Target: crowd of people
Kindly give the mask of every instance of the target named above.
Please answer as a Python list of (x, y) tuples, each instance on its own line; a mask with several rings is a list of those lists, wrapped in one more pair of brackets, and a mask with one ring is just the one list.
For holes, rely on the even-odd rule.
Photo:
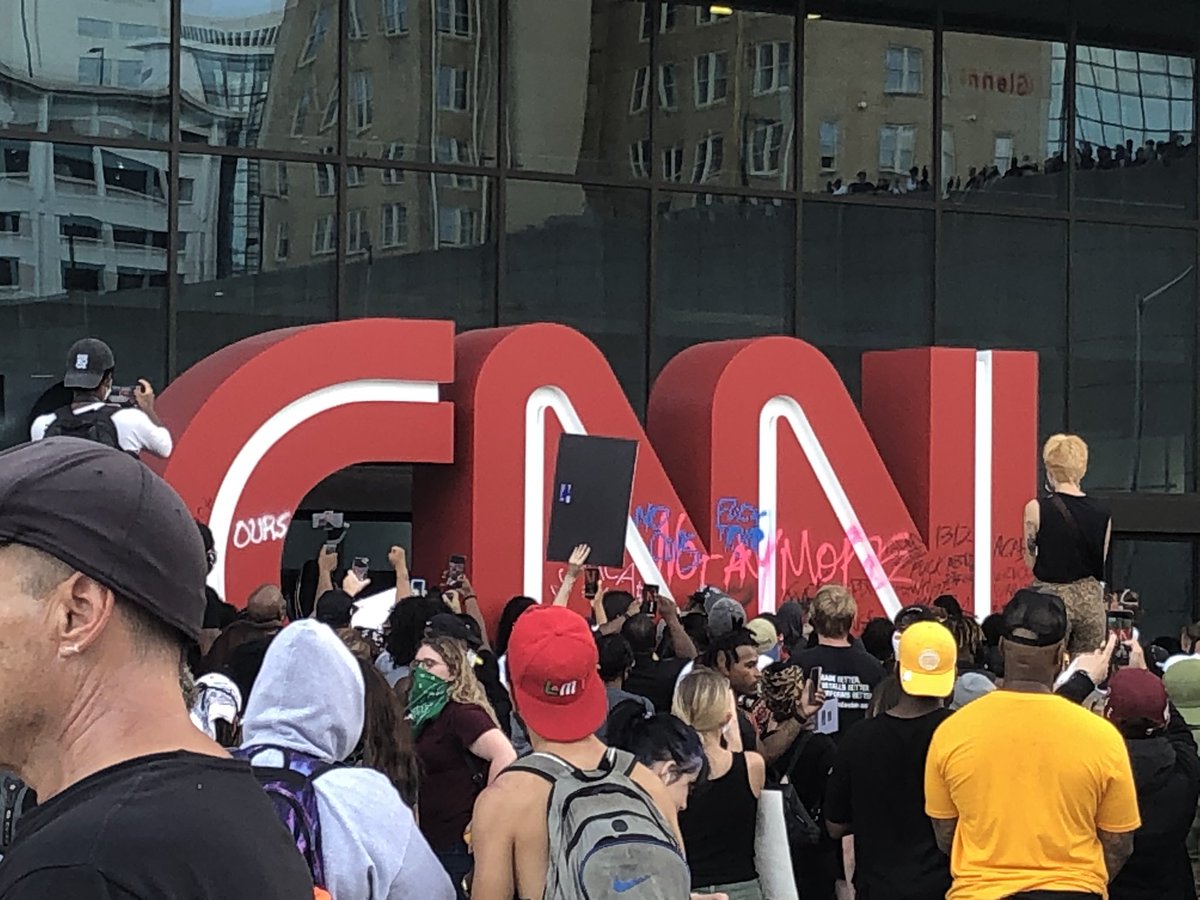
[[(1107, 171), (1157, 166), (1162, 167), (1186, 163), (1195, 154), (1195, 142), (1188, 142), (1181, 133), (1172, 133), (1167, 141), (1148, 139), (1138, 146), (1132, 138), (1110, 147), (1080, 139), (1074, 153), (1075, 171)], [(1040, 164), (1027, 154), (968, 168), (966, 179), (962, 175), (948, 176), (945, 180), (943, 196), (964, 198), (969, 193), (993, 188), (1012, 179), (1042, 175), (1053, 176), (1066, 171), (1066, 155), (1060, 150)], [(845, 181), (841, 178), (829, 179), (825, 185), (825, 193), (836, 196), (874, 194), (906, 195), (928, 193), (933, 190), (929, 166), (913, 166), (906, 173), (882, 173), (873, 182), (865, 170), (858, 171), (852, 181)]]
[(466, 572), (449, 566), (433, 588), (415, 590), (404, 548), (391, 550), (396, 587), (383, 627), (355, 626), (371, 584), (326, 545), (315, 562), (310, 600), (264, 584), (235, 608), (204, 586), (217, 557), (212, 538), (169, 486), (133, 457), (96, 441), (56, 435), (0, 454), (0, 766), (5, 768), (0, 898), (331, 898), (335, 900), (650, 900), (842, 900), (1195, 898), (1200, 760), (1192, 728), (1200, 725), (1200, 624), (1145, 643), (1137, 633), (1138, 597), (1106, 595), (1101, 579), (1111, 527), (1106, 509), (1082, 490), (1088, 450), (1078, 437), (1057, 434), (1043, 448), (1048, 490), (1024, 511), (1031, 585), (980, 624), (951, 595), (864, 622), (859, 601), (839, 584), (750, 619), (738, 599), (708, 587), (678, 603), (663, 593), (653, 608), (621, 589), (576, 592), (590, 551), (577, 547), (555, 598), (512, 597), (491, 629)]

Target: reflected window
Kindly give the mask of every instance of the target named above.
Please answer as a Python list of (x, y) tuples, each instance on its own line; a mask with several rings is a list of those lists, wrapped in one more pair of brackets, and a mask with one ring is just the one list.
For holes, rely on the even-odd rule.
[(667, 110), (674, 110), (677, 106), (675, 68), (674, 64), (665, 64), (659, 67), (659, 100), (661, 108)]
[(15, 141), (0, 141), (0, 176), (27, 176), (29, 171), (30, 152), (28, 143)]
[[(382, 156), (385, 160), (398, 161), (405, 159), (406, 148), (403, 143), (393, 141), (385, 145)], [(381, 180), (384, 185), (392, 185), (401, 184), (404, 180), (404, 171), (396, 168), (390, 168), (381, 170)]]
[(314, 222), (313, 230), (312, 251), (313, 255), (333, 254), (336, 250), (336, 234), (334, 222), (336, 217), (332, 214), (325, 214), (317, 217)]
[(77, 33), (81, 36), (99, 38), (111, 38), (113, 35), (113, 25), (112, 21), (83, 17), (77, 18)]
[(463, 207), (448, 206), (440, 208), (438, 212), (438, 234), (439, 242), (445, 246), (468, 246), (478, 242), (476, 238), (478, 215), (475, 209)]
[(348, 30), (350, 39), (361, 40), (367, 38), (367, 30), (362, 16), (359, 11), (359, 4), (360, 0), (347, 0), (348, 5), (345, 7), (348, 20)]
[(914, 166), (917, 131), (915, 125), (886, 124), (880, 128), (879, 143), (879, 168), (881, 172), (896, 173), (910, 173)]
[(105, 183), (108, 188), (122, 190), (164, 201), (163, 173), (155, 167), (125, 155), (121, 155), (102, 149), (101, 157)]
[(716, 24), (720, 22), (729, 20), (732, 17), (727, 13), (722, 11), (714, 12), (714, 7), (710, 5), (706, 4), (696, 9), (696, 24), (702, 26)]
[(692, 181), (697, 184), (706, 183), (715, 179), (719, 176), (723, 162), (724, 149), (723, 138), (722, 134), (708, 134), (696, 146)]
[[(677, 17), (676, 3), (663, 2), (658, 5), (658, 20), (660, 33), (667, 33), (675, 29)], [(648, 41), (650, 33), (654, 26), (655, 6), (654, 2), (644, 2), (639, 37), (643, 41)]]
[(324, 131), (331, 128), (336, 124), (339, 114), (340, 94), (339, 96), (340, 85), (335, 81), (328, 94), (321, 122), (320, 129)]
[(315, 60), (327, 33), (334, 19), (334, 10), (329, 4), (322, 4), (314, 11), (306, 41), (300, 55), (299, 64), (304, 65), (310, 63)]
[(704, 108), (725, 100), (727, 96), (728, 84), (728, 54), (724, 52), (710, 52), (697, 57), (695, 61), (695, 103), (697, 108)]
[(776, 41), (758, 44), (755, 50), (755, 71), (754, 92), (759, 95), (789, 90), (791, 76), (791, 42)]
[(469, 108), (469, 78), (466, 70), (448, 66), (439, 66), (438, 71), (437, 86), (438, 108), (448, 111), (466, 112)]
[(367, 252), (371, 246), (369, 228), (367, 220), (367, 210), (362, 208), (348, 210), (347, 221), (347, 252), (353, 254)]
[(315, 184), (315, 190), (316, 196), (321, 197), (332, 196), (334, 192), (335, 180), (335, 167), (331, 164), (314, 164)]
[(104, 83), (104, 57), (87, 55), (79, 58), (78, 63), (78, 83), (86, 85), (99, 85)]
[(141, 60), (117, 60), (117, 86), (129, 88), (136, 88), (141, 85), (143, 78), (143, 64)]
[(408, 238), (407, 208), (401, 203), (389, 203), (383, 205), (381, 213), (381, 243), (383, 248), (402, 248), (406, 246)]
[(16, 234), (20, 233), (21, 212), (0, 212), (0, 233), (12, 234)]
[(884, 92), (892, 94), (921, 94), (923, 85), (924, 52), (919, 48), (906, 46), (895, 46), (887, 48), (885, 56), (886, 71)]
[(276, 165), (276, 181), (277, 197), (282, 198), (288, 197), (290, 190), (289, 171), (288, 164), (283, 162), (278, 162)]
[(831, 121), (822, 121), (819, 127), (819, 141), (820, 163), (822, 171), (827, 172), (835, 171), (838, 167), (838, 148), (839, 138), (838, 123)]
[(677, 182), (682, 180), (684, 160), (684, 148), (682, 144), (678, 144), (663, 151), (662, 158), (662, 176), (664, 180)]
[(19, 258), (13, 257), (0, 257), (0, 287), (9, 288), (20, 288), (19, 267)]
[(352, 73), (351, 84), (351, 102), (354, 113), (354, 124), (356, 129), (360, 131), (370, 128), (374, 120), (373, 77), (369, 70), (361, 70)]
[(633, 177), (643, 179), (650, 177), (650, 164), (651, 144), (649, 138), (635, 142), (629, 146), (630, 166)]
[(630, 114), (644, 111), (648, 105), (649, 75), (649, 67), (641, 67), (635, 70), (630, 103)]
[(56, 179), (64, 179), (91, 182), (95, 181), (95, 164), (92, 148), (87, 146), (55, 144), (53, 154), (54, 175)]
[(774, 175), (780, 172), (784, 125), (779, 121), (765, 121), (754, 125), (750, 139), (750, 146), (747, 154), (749, 161), (749, 170), (751, 175)]
[(388, 35), (396, 35), (408, 32), (408, 0), (382, 0), (382, 17), (384, 32)]
[(437, 0), (437, 30), (441, 33), (464, 37), (470, 36), (472, 32), (471, 27), (470, 0)]
[(346, 171), (347, 183), (348, 187), (361, 187), (365, 182), (365, 170), (363, 166), (357, 165), (348, 165)]
[(290, 225), (287, 221), (282, 221), (277, 224), (276, 231), (275, 256), (276, 261), (286, 261), (290, 253)]

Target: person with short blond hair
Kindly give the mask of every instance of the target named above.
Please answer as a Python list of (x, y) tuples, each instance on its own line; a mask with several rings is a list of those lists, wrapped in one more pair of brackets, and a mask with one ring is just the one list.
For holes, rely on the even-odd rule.
[(857, 617), (858, 610), (856, 601), (849, 591), (841, 585), (827, 585), (818, 590), (813, 602), (811, 620), (817, 635), (835, 639), (845, 638), (850, 632)]
[(820, 669), (820, 688), (826, 696), (837, 700), (838, 714), (837, 729), (833, 736), (836, 740), (851, 726), (864, 719), (874, 688), (883, 680), (885, 673), (881, 664), (865, 650), (861, 643), (850, 636), (858, 614), (857, 602), (848, 589), (841, 585), (826, 585), (818, 591), (812, 603), (811, 620), (818, 643), (793, 655), (790, 662), (801, 667), (807, 678), (814, 669)]
[(1111, 513), (1106, 503), (1086, 495), (1081, 486), (1089, 461), (1088, 447), (1081, 437), (1069, 434), (1055, 434), (1046, 441), (1042, 454), (1046, 478), (1046, 496), (1030, 500), (1024, 511), (1025, 559), (1033, 574), (1035, 586), (1062, 597), (1069, 616), (1068, 653), (1077, 654), (1095, 651), (1105, 640), (1104, 570), (1111, 538)]

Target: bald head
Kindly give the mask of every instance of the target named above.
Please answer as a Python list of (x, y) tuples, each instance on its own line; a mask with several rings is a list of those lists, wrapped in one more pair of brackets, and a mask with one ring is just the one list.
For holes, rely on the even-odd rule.
[(261, 586), (251, 593), (246, 605), (246, 616), (251, 622), (260, 623), (282, 622), (285, 612), (285, 602), (282, 593), (278, 587), (268, 584)]

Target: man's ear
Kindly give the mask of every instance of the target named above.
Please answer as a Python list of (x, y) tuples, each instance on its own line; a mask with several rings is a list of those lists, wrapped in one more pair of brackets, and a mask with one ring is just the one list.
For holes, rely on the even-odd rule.
[(80, 654), (95, 644), (110, 623), (114, 613), (116, 598), (112, 591), (84, 574), (77, 573), (60, 585), (51, 596), (50, 601), (57, 605), (56, 638), (59, 656), (63, 657)]

